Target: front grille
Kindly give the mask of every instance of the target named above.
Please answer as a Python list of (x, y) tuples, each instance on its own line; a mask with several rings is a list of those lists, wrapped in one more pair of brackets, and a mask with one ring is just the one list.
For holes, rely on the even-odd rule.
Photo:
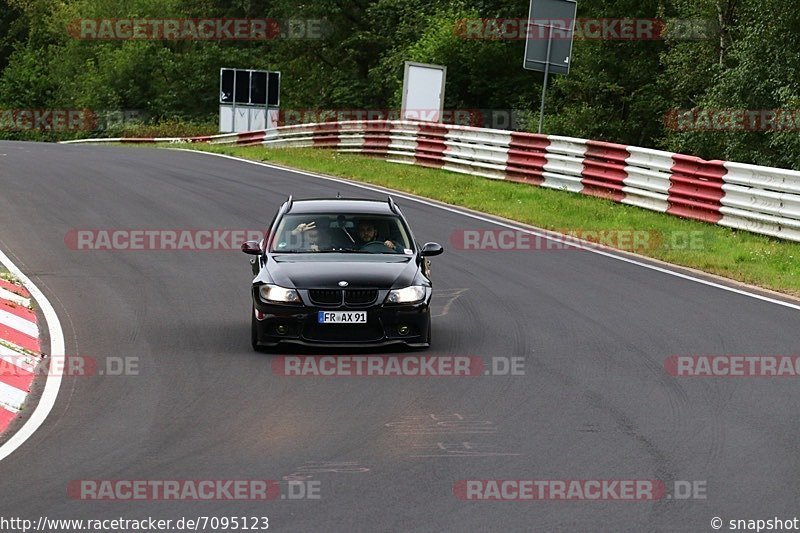
[(308, 291), (311, 302), (316, 305), (325, 306), (337, 306), (342, 304), (342, 291), (335, 289), (312, 289)]
[(356, 289), (352, 290), (346, 290), (345, 293), (344, 300), (347, 305), (356, 306), (365, 306), (370, 305), (376, 301), (378, 297), (378, 290), (372, 289)]

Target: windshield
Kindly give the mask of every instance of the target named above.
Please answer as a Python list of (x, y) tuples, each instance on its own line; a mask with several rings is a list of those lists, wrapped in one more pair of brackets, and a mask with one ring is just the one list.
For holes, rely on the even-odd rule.
[(278, 253), (317, 253), (321, 252), (379, 254), (396, 254), (413, 255), (413, 246), (401, 218), (393, 215), (331, 214), (290, 214), (283, 218), (277, 228), (270, 251)]

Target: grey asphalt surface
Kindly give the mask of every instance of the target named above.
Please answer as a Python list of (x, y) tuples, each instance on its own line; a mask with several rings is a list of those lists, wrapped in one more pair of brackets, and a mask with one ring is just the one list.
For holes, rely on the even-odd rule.
[[(277, 531), (532, 531), (711, 531), (710, 518), (792, 518), (800, 513), (800, 395), (797, 379), (692, 379), (667, 376), (662, 362), (673, 354), (797, 354), (800, 312), (582, 251), (494, 252), (457, 251), (448, 245), (456, 230), (492, 228), (491, 224), (407, 200), (398, 200), (421, 242), (438, 241), (448, 250), (434, 260), (434, 348), (425, 354), (524, 357), (525, 375), (464, 378), (292, 378), (273, 375), (270, 355), (253, 353), (249, 346), (249, 263), (241, 252), (93, 252), (69, 250), (63, 238), (71, 229), (263, 228), (287, 195), (314, 197), (336, 195), (384, 198), (384, 194), (206, 155), (142, 148), (45, 145), (2, 142), (0, 146), (0, 246), (52, 301), (64, 328), (68, 354), (139, 358), (139, 376), (65, 377), (56, 406), (43, 426), (25, 445), (0, 464), (0, 516), (30, 518), (176, 518), (204, 516), (266, 516)], [(67, 497), (68, 482), (83, 479), (281, 479), (295, 473), (320, 482), (321, 500), (254, 502), (80, 502)], [(562, 501), (514, 502), (461, 501), (453, 495), (453, 482), (466, 479), (644, 479), (706, 481), (707, 499), (634, 502)], [(465, 443), (482, 453), (459, 454)]]

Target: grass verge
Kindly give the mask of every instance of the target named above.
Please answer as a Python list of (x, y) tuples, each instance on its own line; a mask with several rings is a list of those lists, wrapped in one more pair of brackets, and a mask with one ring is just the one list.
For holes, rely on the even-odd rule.
[(542, 228), (584, 236), (588, 231), (619, 231), (622, 236), (633, 230), (646, 230), (651, 237), (646, 246), (624, 248), (642, 255), (795, 296), (800, 296), (800, 244), (690, 220), (582, 195), (509, 182), (462, 175), (446, 171), (389, 163), (379, 159), (318, 149), (269, 149), (261, 147), (240, 147), (193, 145), (196, 149), (256, 160), (378, 185), (507, 218)]

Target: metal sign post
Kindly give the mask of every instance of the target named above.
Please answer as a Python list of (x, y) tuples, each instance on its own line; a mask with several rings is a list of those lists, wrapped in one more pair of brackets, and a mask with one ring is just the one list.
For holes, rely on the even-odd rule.
[(234, 70), (233, 84), (234, 90), (233, 88), (232, 113), (232, 119), (231, 125), (230, 132), (236, 132), (236, 123), (237, 101), (236, 96), (237, 78), (238, 70)]
[(538, 133), (542, 135), (545, 109), (545, 101), (550, 69), (552, 45), (552, 35), (553, 25), (548, 25), (548, 42), (545, 67), (541, 101), (539, 122), (538, 129)]

